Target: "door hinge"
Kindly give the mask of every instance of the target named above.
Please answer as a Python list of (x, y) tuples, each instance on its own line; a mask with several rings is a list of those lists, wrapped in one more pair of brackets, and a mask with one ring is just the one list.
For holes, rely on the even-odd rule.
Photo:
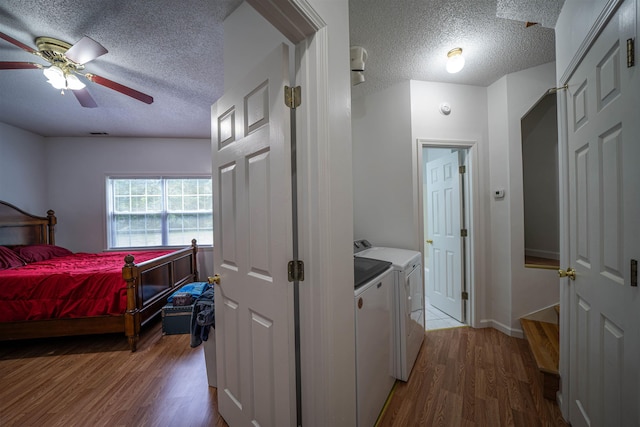
[(288, 262), (288, 282), (300, 281), (304, 281), (304, 262), (299, 260), (293, 260)]
[(284, 95), (285, 105), (291, 109), (295, 109), (301, 105), (301, 87), (299, 86), (293, 87), (285, 86), (284, 91)]
[(461, 165), (460, 167), (459, 165), (459, 173), (461, 174), (465, 174), (466, 172), (466, 167), (465, 165)]
[(633, 38), (629, 38), (626, 43), (627, 47), (627, 67), (630, 68), (634, 66), (635, 64), (635, 46), (634, 48), (635, 41)]
[(467, 237), (468, 234), (467, 229), (461, 229), (461, 237)]
[(462, 291), (461, 296), (462, 300), (467, 300), (469, 299), (469, 295), (467, 291)]

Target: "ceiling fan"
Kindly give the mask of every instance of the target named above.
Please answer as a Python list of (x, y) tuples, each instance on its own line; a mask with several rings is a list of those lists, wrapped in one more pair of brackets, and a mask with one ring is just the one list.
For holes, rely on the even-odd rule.
[(92, 108), (97, 107), (97, 104), (77, 75), (83, 76), (88, 80), (116, 91), (148, 104), (153, 103), (153, 97), (103, 77), (83, 71), (86, 63), (108, 52), (102, 45), (89, 37), (85, 36), (73, 45), (51, 37), (39, 37), (35, 39), (36, 50), (5, 34), (0, 32), (0, 38), (47, 61), (50, 65), (45, 65), (29, 62), (0, 62), (0, 70), (19, 69), (41, 69), (51, 85), (64, 93), (64, 90), (71, 90), (83, 107)]

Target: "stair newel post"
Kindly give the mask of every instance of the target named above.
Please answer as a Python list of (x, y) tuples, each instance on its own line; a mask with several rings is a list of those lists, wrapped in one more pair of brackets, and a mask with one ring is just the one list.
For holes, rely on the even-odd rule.
[(125, 264), (122, 270), (123, 277), (126, 283), (127, 297), (127, 308), (124, 315), (125, 327), (125, 334), (128, 339), (130, 347), (132, 352), (136, 350), (137, 344), (139, 337), (139, 317), (140, 315), (137, 302), (137, 285), (136, 281), (139, 276), (137, 266), (134, 262), (134, 256), (130, 254), (124, 257)]

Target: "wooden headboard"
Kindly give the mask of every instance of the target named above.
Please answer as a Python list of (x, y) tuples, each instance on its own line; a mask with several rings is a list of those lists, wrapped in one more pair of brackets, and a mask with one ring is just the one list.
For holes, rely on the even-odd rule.
[(6, 246), (40, 244), (55, 244), (55, 227), (57, 220), (53, 210), (49, 210), (46, 217), (41, 217), (27, 213), (11, 204), (0, 200), (0, 245)]

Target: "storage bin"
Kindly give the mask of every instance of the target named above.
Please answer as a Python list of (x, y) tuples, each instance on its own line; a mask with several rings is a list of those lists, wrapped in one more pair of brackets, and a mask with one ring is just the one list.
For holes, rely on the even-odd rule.
[(175, 334), (189, 334), (191, 325), (191, 316), (193, 309), (193, 305), (183, 306), (174, 306), (171, 304), (167, 304), (162, 309), (162, 329), (163, 333), (168, 335)]

